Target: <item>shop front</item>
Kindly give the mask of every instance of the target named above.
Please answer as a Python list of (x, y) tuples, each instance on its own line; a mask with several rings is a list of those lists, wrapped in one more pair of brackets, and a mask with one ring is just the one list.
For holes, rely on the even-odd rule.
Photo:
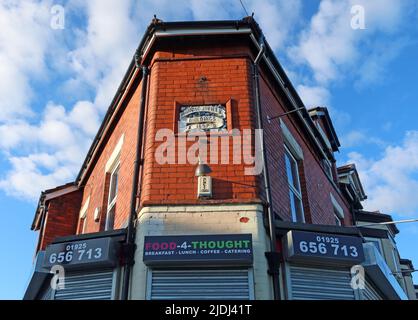
[(231, 299), (250, 300), (254, 299), (253, 257), (252, 234), (220, 234), (217, 235), (154, 236), (146, 236), (144, 240), (143, 261), (147, 268), (146, 299), (152, 300), (171, 299), (181, 300), (186, 299), (202, 300), (207, 299)]
[(336, 234), (290, 230), (282, 238), (284, 253), (284, 262), (282, 268), (286, 298), (290, 300), (355, 300), (360, 299), (358, 291), (352, 285), (352, 266), (359, 265), (364, 261), (364, 255), (361, 237)]
[(35, 270), (24, 299), (57, 300), (113, 300), (118, 299), (119, 285), (121, 270), (120, 264), (121, 260), (121, 243), (125, 238), (125, 232), (121, 230), (108, 233), (102, 233), (60, 238), (56, 240), (39, 253)]
[(325, 226), (305, 226), (295, 225), (293, 230), (289, 228), (280, 230), (283, 261), (281, 266), (282, 276), (282, 286), (286, 299), (293, 300), (383, 300), (387, 299), (396, 300), (406, 299), (406, 295), (374, 244), (369, 242), (364, 236), (375, 231), (364, 229), (360, 231), (356, 228), (340, 228)]

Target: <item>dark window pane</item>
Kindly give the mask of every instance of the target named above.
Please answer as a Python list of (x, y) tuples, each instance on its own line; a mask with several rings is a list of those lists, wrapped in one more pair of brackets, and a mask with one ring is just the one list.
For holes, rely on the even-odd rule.
[(115, 207), (117, 206), (113, 205), (113, 207), (108, 211), (106, 219), (106, 223), (105, 230), (113, 230), (114, 228), (115, 209)]
[(290, 190), (289, 189), (290, 203), (290, 211), (293, 223), (297, 221), (297, 217), (296, 206), (294, 196), (292, 191)]
[(119, 165), (112, 174), (110, 180), (109, 201), (108, 199), (108, 203), (110, 204), (114, 200), (117, 194), (118, 183)]
[(288, 179), (289, 184), (293, 186), (296, 190), (300, 192), (299, 176), (298, 171), (297, 165), (298, 165), (296, 160), (289, 154), (287, 150), (286, 149), (285, 155), (286, 171)]
[(291, 161), (290, 156), (289, 156), (286, 151), (285, 156), (286, 170), (288, 181), (290, 185), (294, 185), (294, 181), (293, 177)]

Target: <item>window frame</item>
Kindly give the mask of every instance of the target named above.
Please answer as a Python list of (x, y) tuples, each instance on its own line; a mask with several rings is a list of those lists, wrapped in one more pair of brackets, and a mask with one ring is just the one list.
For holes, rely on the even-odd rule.
[[(333, 214), (335, 218), (336, 225), (339, 226), (343, 227), (345, 224), (345, 216), (343, 208), (341, 206), (334, 196), (332, 192), (330, 192), (330, 198), (333, 210)], [(338, 220), (338, 224), (337, 222)]]
[(87, 217), (83, 217), (79, 220), (81, 220), (80, 223), (80, 230), (78, 231), (81, 231), (81, 234), (84, 234), (86, 230), (87, 221)]
[(86, 200), (81, 209), (79, 213), (78, 229), (78, 233), (80, 234), (84, 234), (86, 230), (87, 220), (87, 213), (89, 206), (90, 200), (90, 196), (88, 196), (87, 200)]
[[(287, 179), (289, 190), (289, 195), (290, 207), (289, 207), (293, 222), (300, 222), (305, 223), (305, 217), (303, 205), (303, 198), (300, 179), (299, 164), (298, 160), (292, 153), (285, 143), (284, 145), (285, 151), (285, 166)], [(289, 158), (291, 169), (290, 167), (293, 182), (296, 182), (297, 188), (291, 182), (288, 175), (287, 164), (286, 157)], [(292, 196), (296, 197), (298, 201), (300, 209), (300, 212), (297, 212), (297, 207), (296, 203), (294, 207), (296, 212), (293, 212), (292, 205)], [(295, 172), (295, 176), (293, 176), (292, 164), (294, 166)]]
[(331, 162), (327, 159), (322, 159), (322, 165), (328, 177), (332, 180), (334, 180), (333, 175), (333, 168)]
[[(116, 160), (114, 165), (109, 172), (109, 188), (107, 196), (107, 207), (106, 212), (105, 227), (105, 231), (113, 230), (114, 228), (114, 221), (116, 210), (116, 204), (117, 200), (119, 183), (120, 163), (119, 159)], [(113, 224), (112, 228), (109, 228), (109, 220), (111, 211), (113, 211)], [(113, 181), (114, 175), (115, 177), (115, 172), (117, 172), (117, 178), (116, 182), (115, 187), (114, 186)], [(114, 190), (115, 194), (111, 200), (110, 197)], [(113, 186), (115, 190), (112, 189)]]
[(391, 254), (394, 266), (394, 272), (397, 273), (397, 272), (401, 271), (401, 267), (399, 261), (398, 255), (399, 255), (398, 251), (395, 246), (394, 248), (391, 248)]
[(343, 222), (342, 222), (340, 217), (334, 212), (335, 221), (337, 226), (341, 226), (341, 227), (343, 226)]

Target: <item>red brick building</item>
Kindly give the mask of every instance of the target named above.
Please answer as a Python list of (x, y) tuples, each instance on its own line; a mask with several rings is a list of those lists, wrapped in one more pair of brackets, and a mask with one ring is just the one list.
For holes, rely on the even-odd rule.
[[(248, 299), (365, 299), (366, 294), (350, 286), (352, 265), (363, 265), (367, 258), (363, 249), (365, 236), (387, 240), (389, 231), (366, 227), (358, 228), (353, 226), (365, 195), (354, 166), (337, 168), (334, 155), (340, 144), (326, 108), (306, 109), (254, 20), (249, 17), (239, 21), (185, 22), (167, 23), (154, 19), (148, 28), (107, 112), (75, 182), (42, 192), (32, 229), (39, 232), (37, 268), (25, 295), (27, 299), (61, 299), (82, 298), (125, 299), (233, 298)], [(51, 288), (49, 269), (55, 265), (64, 266), (66, 288)], [(404, 298), (396, 284), (391, 289), (373, 289), (376, 297)], [(379, 286), (367, 277), (365, 292)], [(261, 170), (248, 174), (249, 169), (261, 165)], [(197, 167), (205, 172), (195, 176)], [(327, 287), (330, 278), (336, 285)], [(312, 288), (307, 291), (302, 289), (306, 284)]]

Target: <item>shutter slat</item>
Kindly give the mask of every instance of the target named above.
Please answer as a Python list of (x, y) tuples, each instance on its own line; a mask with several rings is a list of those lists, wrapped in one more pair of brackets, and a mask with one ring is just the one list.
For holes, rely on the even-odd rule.
[(109, 269), (109, 270), (90, 272), (68, 272), (65, 277), (65, 288), (57, 290), (55, 294), (55, 300), (112, 300), (113, 282), (113, 270)]
[(291, 265), (290, 269), (291, 291), (292, 299), (297, 300), (355, 300), (354, 290), (350, 286), (351, 276), (349, 270), (345, 269), (334, 269), (316, 268)]
[(367, 279), (365, 282), (365, 288), (360, 290), (363, 296), (363, 300), (383, 300), (383, 298), (370, 282)]
[(215, 270), (196, 269), (192, 270), (152, 270), (151, 294), (150, 299), (155, 300), (188, 299), (186, 300), (225, 299), (237, 299), (246, 300), (250, 299), (250, 286), (249, 282), (248, 269), (220, 270)]

